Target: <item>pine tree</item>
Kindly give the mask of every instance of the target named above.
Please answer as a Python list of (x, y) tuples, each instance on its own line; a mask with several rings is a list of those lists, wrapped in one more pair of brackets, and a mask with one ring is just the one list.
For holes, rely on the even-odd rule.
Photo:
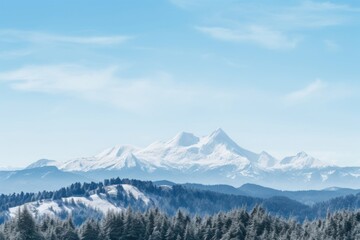
[(16, 238), (20, 240), (24, 239), (25, 240), (37, 240), (42, 239), (42, 238), (38, 231), (36, 227), (36, 223), (31, 214), (25, 206), (22, 211), (20, 209), (19, 211), (16, 222), (16, 228), (17, 234)]
[(106, 237), (110, 240), (115, 240), (120, 238), (120, 236), (122, 236), (124, 232), (123, 231), (124, 226), (123, 215), (121, 214), (108, 213), (104, 220), (103, 227), (103, 232)]
[(161, 233), (156, 227), (151, 234), (148, 239), (151, 240), (158, 240), (162, 239)]
[(176, 235), (175, 235), (173, 230), (170, 226), (166, 232), (165, 239), (168, 240), (174, 240), (176, 237)]
[(89, 220), (84, 224), (81, 236), (81, 240), (100, 240), (99, 237), (100, 229), (96, 223), (92, 220)]
[(195, 237), (194, 230), (191, 224), (187, 224), (186, 227), (184, 237), (185, 240), (195, 240)]
[(153, 211), (149, 211), (147, 214), (145, 221), (146, 219), (146, 227), (145, 238), (149, 238), (152, 233), (154, 229), (155, 223), (155, 217)]

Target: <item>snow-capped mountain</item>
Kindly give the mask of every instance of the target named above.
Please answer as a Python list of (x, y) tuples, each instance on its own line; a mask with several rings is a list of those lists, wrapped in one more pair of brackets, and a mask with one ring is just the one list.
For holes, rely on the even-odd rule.
[(250, 169), (267, 171), (273, 169), (290, 169), (288, 168), (300, 169), (312, 167), (324, 167), (324, 164), (302, 152), (293, 157), (289, 157), (279, 161), (268, 153), (264, 151), (258, 154), (240, 147), (220, 128), (209, 135), (202, 137), (198, 137), (190, 133), (183, 132), (178, 134), (173, 138), (167, 141), (161, 142), (156, 142), (142, 149), (130, 146), (117, 146), (107, 149), (95, 156), (75, 159), (63, 163), (47, 160), (40, 160), (27, 168), (46, 166), (56, 166), (65, 171), (82, 171), (87, 172), (101, 169), (116, 170), (138, 167), (145, 171), (150, 172), (160, 169), (166, 170), (173, 169), (184, 171), (191, 169), (204, 171), (224, 167), (231, 167), (236, 171), (241, 171)]
[(189, 133), (179, 133), (171, 140), (164, 142), (158, 142), (151, 145), (134, 153), (138, 158), (146, 160), (159, 167), (170, 168), (183, 169), (183, 170), (192, 168), (203, 169), (211, 169), (223, 166), (231, 165), (240, 170), (244, 168), (253, 162), (257, 161), (258, 155), (242, 148), (229, 138), (223, 130), (219, 129), (208, 136), (199, 138)]
[(136, 178), (147, 180), (160, 180), (165, 179), (180, 182), (196, 182), (208, 184), (226, 183), (238, 186), (247, 182), (283, 189), (297, 189), (322, 188), (335, 186), (360, 188), (353, 180), (360, 176), (360, 168), (342, 168), (328, 165), (310, 156), (304, 152), (279, 160), (264, 151), (260, 153), (256, 153), (243, 148), (235, 142), (220, 128), (209, 135), (200, 137), (183, 131), (170, 140), (156, 142), (144, 148), (139, 148), (127, 145), (111, 147), (94, 156), (74, 159), (64, 162), (56, 162), (49, 160), (41, 160), (27, 167), (55, 166), (66, 172), (76, 172), (89, 178), (101, 180), (105, 178), (118, 176)]
[(54, 160), (45, 159), (41, 159), (33, 163), (26, 167), (26, 169), (30, 169), (42, 167), (49, 166), (58, 166), (59, 164), (60, 163)]
[(278, 168), (289, 169), (298, 169), (315, 168), (319, 168), (326, 167), (327, 165), (319, 160), (311, 156), (304, 152), (301, 152), (294, 156), (287, 157), (280, 161), (279, 165), (277, 166)]

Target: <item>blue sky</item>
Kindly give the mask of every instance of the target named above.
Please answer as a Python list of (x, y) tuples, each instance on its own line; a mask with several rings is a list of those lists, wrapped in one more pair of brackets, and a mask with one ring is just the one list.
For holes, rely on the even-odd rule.
[(360, 46), (360, 3), (356, 1), (248, 1), (215, 0), (103, 1), (22, 1), (0, 1), (0, 166), (23, 166), (41, 158), (64, 160), (76, 157), (93, 155), (105, 148), (117, 144), (129, 144), (144, 146), (158, 140), (166, 140), (180, 131), (192, 132), (198, 135), (205, 135), (221, 127), (241, 146), (257, 152), (265, 150), (280, 158), (301, 151), (305, 151), (322, 160), (340, 165), (360, 165), (360, 96), (359, 67)]

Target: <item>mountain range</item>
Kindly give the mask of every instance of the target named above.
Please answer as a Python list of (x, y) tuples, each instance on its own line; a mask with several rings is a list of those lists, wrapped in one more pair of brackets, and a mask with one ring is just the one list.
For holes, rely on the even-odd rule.
[(92, 157), (85, 157), (74, 159), (64, 162), (42, 159), (28, 166), (28, 168), (47, 166), (55, 166), (65, 171), (80, 171), (87, 172), (101, 169), (112, 170), (118, 170), (137, 167), (148, 172), (152, 172), (158, 169), (188, 171), (205, 171), (220, 168), (227, 166), (233, 169), (232, 173), (229, 172), (229, 177), (239, 175), (243, 176), (252, 175), (258, 175), (256, 171), (283, 170), (314, 168), (319, 168), (327, 166), (319, 160), (312, 157), (303, 152), (298, 153), (297, 155), (278, 160), (266, 152), (256, 153), (245, 149), (236, 144), (222, 129), (218, 129), (208, 136), (198, 137), (191, 133), (181, 132), (168, 141), (162, 142), (156, 142), (142, 149), (127, 145), (121, 145), (112, 147)]
[(327, 164), (303, 152), (281, 159), (277, 159), (265, 151), (258, 153), (242, 148), (235, 142), (220, 128), (207, 136), (199, 137), (191, 133), (181, 132), (170, 140), (156, 142), (144, 148), (139, 148), (127, 145), (120, 145), (109, 148), (94, 156), (72, 159), (64, 162), (42, 159), (28, 166), (27, 169), (49, 166), (55, 166), (61, 171), (75, 174), (84, 178), (95, 180), (119, 176), (147, 180), (167, 180), (180, 183), (193, 182), (204, 184), (229, 184), (235, 186), (251, 183), (284, 190), (322, 189), (332, 187), (360, 188), (360, 184), (358, 180), (360, 173), (360, 167), (340, 167)]

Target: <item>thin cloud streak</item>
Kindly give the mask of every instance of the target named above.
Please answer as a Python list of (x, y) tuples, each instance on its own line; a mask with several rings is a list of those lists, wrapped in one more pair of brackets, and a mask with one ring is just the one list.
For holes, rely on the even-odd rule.
[(260, 26), (255, 25), (251, 25), (240, 29), (234, 29), (219, 27), (196, 27), (197, 30), (208, 35), (213, 38), (224, 41), (237, 42), (249, 42), (254, 43), (263, 47), (270, 49), (291, 49), (297, 46), (301, 39), (287, 36), (281, 32), (272, 30), (268, 28)]
[(0, 52), (0, 58), (15, 58), (27, 56), (33, 54), (34, 51), (33, 50), (23, 49), (24, 50), (19, 49), (17, 50), (4, 51)]
[(64, 94), (69, 95), (87, 100), (106, 103), (127, 110), (135, 112), (152, 111), (161, 106), (168, 106), (172, 108), (175, 106), (205, 106), (212, 102), (214, 106), (219, 102), (223, 103), (232, 102), (232, 98), (237, 95), (229, 92), (222, 92), (221, 90), (209, 88), (205, 86), (193, 86), (181, 85), (172, 80), (172, 76), (165, 72), (157, 72), (148, 77), (126, 78), (119, 76), (119, 67), (113, 66), (100, 69), (94, 69), (77, 65), (42, 65), (40, 66), (27, 66), (10, 71), (0, 73), (0, 81), (7, 83), (14, 90), (46, 93), (51, 94)]
[(339, 4), (328, 2), (304, 1), (297, 5), (285, 7), (279, 10), (273, 10), (273, 13), (269, 15), (266, 21), (282, 28), (283, 29), (301, 30), (306, 29), (312, 29), (323, 28), (342, 25), (353, 21), (352, 14), (357, 14), (360, 10), (360, 9), (344, 4)]
[(346, 4), (338, 4), (330, 2), (322, 2), (308, 1), (304, 1), (301, 6), (303, 9), (317, 11), (343, 11), (354, 12), (358, 12), (360, 9), (352, 7)]
[(53, 34), (47, 33), (30, 31), (12, 30), (0, 30), (0, 37), (1, 37), (0, 41), (7, 42), (20, 41), (24, 42), (43, 43), (58, 43), (81, 44), (104, 45), (110, 45), (121, 44), (131, 39), (131, 36), (120, 35), (104, 36), (74, 36)]
[(295, 102), (305, 100), (310, 97), (313, 96), (318, 93), (326, 87), (326, 84), (322, 81), (319, 78), (304, 88), (296, 91), (292, 92), (286, 96), (286, 99), (290, 101)]

